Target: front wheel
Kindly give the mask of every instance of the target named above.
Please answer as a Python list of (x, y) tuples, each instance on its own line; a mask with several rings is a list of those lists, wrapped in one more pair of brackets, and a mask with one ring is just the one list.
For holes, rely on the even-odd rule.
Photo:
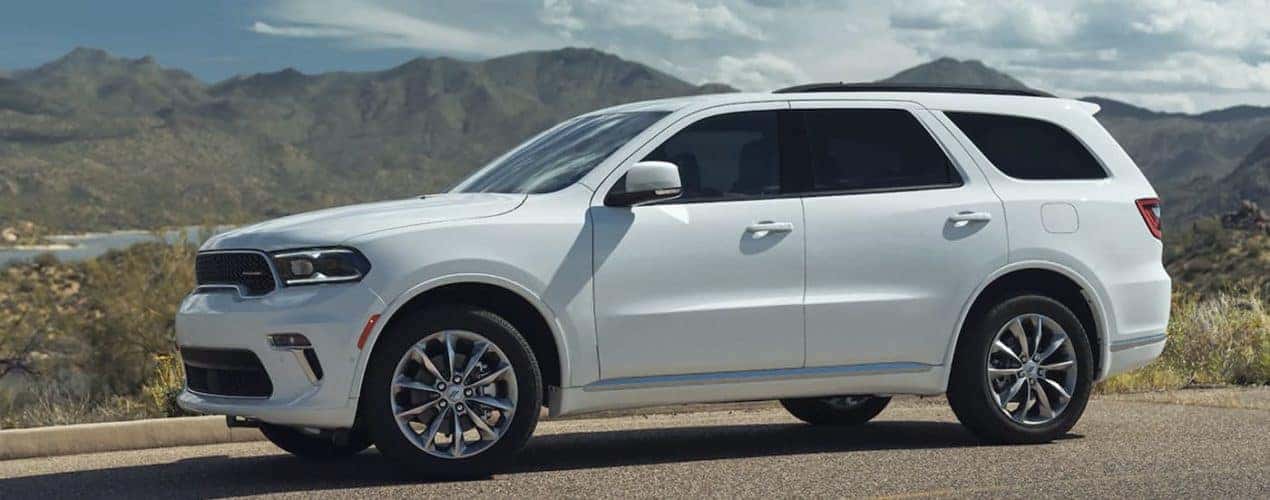
[(962, 423), (981, 439), (1002, 443), (1034, 443), (1049, 442), (1070, 430), (1082, 414), (1090, 396), (1093, 370), (1090, 344), (1082, 324), (1066, 306), (1055, 300), (1041, 295), (1025, 294), (1006, 299), (971, 321), (958, 344), (951, 370), (947, 397), (954, 412)]
[(866, 423), (878, 415), (888, 404), (891, 398), (879, 396), (858, 395), (856, 396), (840, 396), (817, 398), (783, 399), (779, 401), (787, 411), (800, 420), (815, 425), (829, 425), (846, 426)]
[(426, 477), (441, 479), (466, 479), (486, 477), (510, 461), (533, 433), (542, 404), (541, 374), (529, 345), (512, 324), (492, 312), (461, 305), (429, 307), (391, 324), (374, 351), (363, 391), (364, 415), (377, 448), (388, 457)]

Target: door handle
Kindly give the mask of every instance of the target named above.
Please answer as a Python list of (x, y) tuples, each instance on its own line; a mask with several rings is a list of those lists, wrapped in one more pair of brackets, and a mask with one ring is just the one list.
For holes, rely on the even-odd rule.
[(792, 232), (794, 228), (793, 223), (785, 222), (762, 221), (749, 225), (746, 229), (746, 233), (752, 233), (757, 237), (763, 237), (770, 233), (781, 232)]
[(984, 223), (991, 221), (992, 217), (991, 213), (985, 212), (979, 212), (963, 211), (949, 217), (949, 222), (962, 223), (969, 223), (973, 222)]

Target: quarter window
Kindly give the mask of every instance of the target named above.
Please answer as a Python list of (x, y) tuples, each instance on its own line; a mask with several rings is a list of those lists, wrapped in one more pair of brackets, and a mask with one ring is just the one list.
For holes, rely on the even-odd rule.
[(780, 159), (778, 139), (779, 124), (777, 111), (754, 111), (726, 114), (706, 118), (685, 128), (666, 141), (644, 159), (671, 162), (678, 165), (684, 192), (679, 200), (740, 199), (781, 193)]
[(1032, 180), (1058, 180), (1101, 179), (1107, 177), (1105, 171), (1084, 145), (1063, 128), (1051, 123), (1035, 119), (1012, 116), (977, 113), (947, 112), (947, 116), (952, 120), (999, 171), (1011, 177)]
[(810, 157), (812, 191), (822, 192), (914, 189), (959, 185), (962, 181), (941, 148), (910, 112), (893, 109), (823, 109), (800, 111), (805, 128)]

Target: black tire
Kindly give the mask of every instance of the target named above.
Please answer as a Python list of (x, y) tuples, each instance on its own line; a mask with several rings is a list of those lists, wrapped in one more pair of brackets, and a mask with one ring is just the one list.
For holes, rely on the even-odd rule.
[(341, 442), (337, 442), (332, 435), (326, 433), (320, 434), (311, 434), (296, 428), (269, 424), (261, 424), (259, 429), (264, 436), (278, 447), (298, 457), (313, 460), (333, 460), (352, 456), (368, 448), (371, 444), (367, 436), (360, 433), (351, 433)]
[[(416, 311), (389, 326), (375, 347), (363, 387), (363, 415), (366, 426), (377, 448), (384, 454), (411, 472), (430, 479), (453, 480), (485, 478), (506, 466), (526, 443), (535, 429), (542, 404), (542, 386), (540, 369), (529, 345), (512, 324), (492, 312), (464, 305), (439, 305)], [(435, 457), (422, 450), (402, 434), (392, 413), (389, 388), (397, 365), (408, 349), (427, 336), (443, 330), (464, 330), (479, 334), (495, 344), (507, 358), (516, 377), (517, 400), (511, 423), (502, 436), (485, 450), (473, 456), (453, 459)]]
[(785, 399), (780, 400), (781, 405), (792, 415), (802, 421), (813, 425), (850, 426), (864, 424), (872, 419), (882, 412), (889, 403), (891, 397), (873, 396), (867, 396), (864, 401), (849, 404), (840, 400), (841, 396), (836, 397)]
[(831, 397), (786, 399), (780, 400), (781, 405), (792, 415), (800, 420), (813, 425), (851, 426), (863, 424), (871, 420), (883, 411), (890, 402), (891, 397), (875, 396), (863, 396), (867, 399), (860, 402), (850, 403), (839, 400), (842, 396)]
[[(981, 440), (994, 443), (1019, 444), (1049, 442), (1067, 433), (1076, 423), (1084, 411), (1092, 389), (1093, 372), (1091, 348), (1085, 329), (1076, 316), (1062, 303), (1040, 294), (1026, 293), (1006, 298), (976, 317), (969, 320), (960, 338), (951, 369), (947, 398), (959, 421)], [(1077, 363), (1076, 386), (1067, 405), (1055, 419), (1040, 424), (1025, 424), (1014, 421), (998, 406), (987, 378), (988, 358), (996, 333), (1014, 318), (1030, 313), (1041, 314), (1057, 322), (1066, 332), (1071, 341)]]

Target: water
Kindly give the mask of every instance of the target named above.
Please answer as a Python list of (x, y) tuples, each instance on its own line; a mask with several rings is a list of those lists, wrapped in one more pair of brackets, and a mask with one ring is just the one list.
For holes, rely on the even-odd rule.
[(94, 258), (114, 249), (123, 249), (139, 243), (164, 240), (169, 243), (177, 243), (183, 236), (189, 243), (198, 244), (215, 234), (232, 229), (234, 226), (215, 226), (208, 234), (203, 226), (190, 226), (182, 228), (165, 230), (160, 232), (133, 230), (50, 236), (46, 239), (52, 248), (22, 249), (0, 248), (0, 268), (12, 263), (29, 261), (42, 254), (51, 254), (64, 262), (76, 262)]

